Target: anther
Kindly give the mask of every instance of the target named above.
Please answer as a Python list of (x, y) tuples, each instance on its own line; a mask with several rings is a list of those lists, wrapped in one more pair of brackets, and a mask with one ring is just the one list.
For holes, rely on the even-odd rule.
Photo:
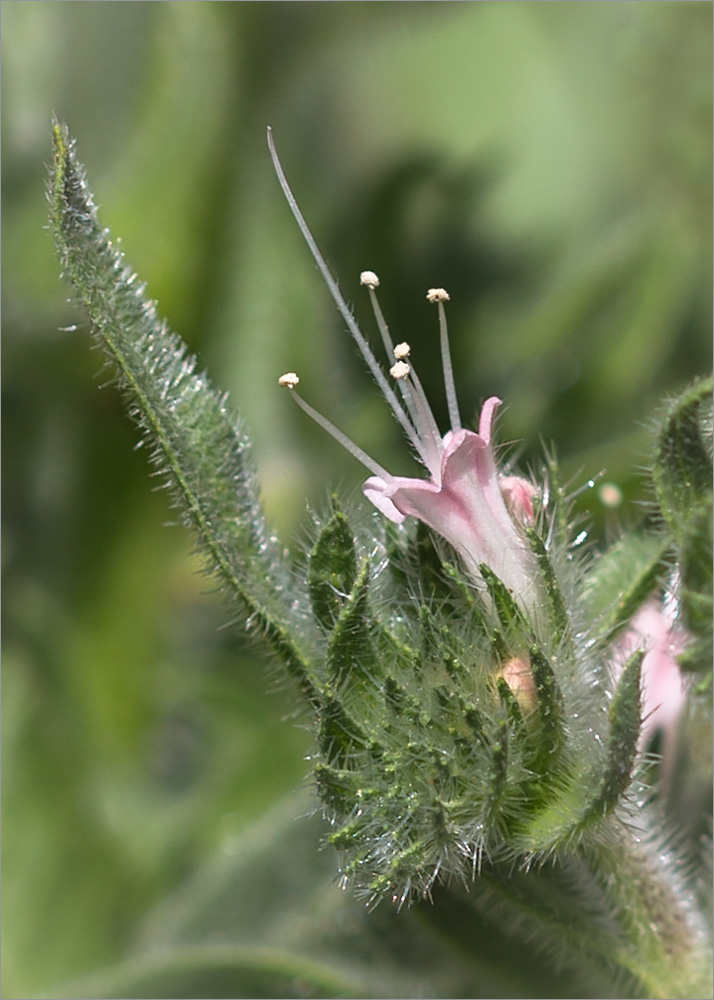
[(389, 370), (389, 374), (394, 378), (398, 380), (404, 380), (410, 375), (411, 369), (407, 363), (399, 359)]
[(360, 284), (372, 288), (377, 288), (380, 284), (379, 277), (372, 271), (366, 270), (360, 273)]
[(410, 344), (403, 342), (394, 347), (393, 352), (394, 357), (400, 362), (409, 356), (411, 351)]
[(298, 375), (294, 372), (288, 372), (279, 377), (278, 384), (282, 387), (293, 389), (299, 384), (300, 380)]
[(436, 303), (450, 301), (450, 297), (446, 291), (442, 288), (433, 288), (428, 290), (426, 298), (431, 303)]

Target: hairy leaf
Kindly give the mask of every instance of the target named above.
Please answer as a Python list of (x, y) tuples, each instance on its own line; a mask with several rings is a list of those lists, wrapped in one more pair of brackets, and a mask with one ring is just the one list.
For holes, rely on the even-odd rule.
[(152, 461), (182, 510), (185, 520), (196, 532), (209, 567), (236, 600), (253, 629), (263, 633), (311, 700), (317, 698), (311, 663), (313, 639), (291, 609), (297, 593), (281, 553), (263, 518), (250, 452), (250, 439), (239, 421), (228, 409), (225, 398), (214, 390), (181, 340), (168, 329), (143, 287), (98, 221), (96, 207), (66, 128), (54, 124), (54, 163), (50, 189), (51, 223), (63, 271), (90, 316), (93, 333), (114, 364), (133, 415), (151, 447)]
[(696, 383), (673, 402), (667, 410), (656, 441), (653, 468), (653, 477), (662, 514), (678, 540), (686, 529), (692, 513), (712, 491), (712, 452), (711, 447), (712, 379), (708, 378)]
[(346, 517), (333, 497), (333, 514), (323, 527), (310, 555), (308, 571), (308, 582), (313, 613), (320, 623), (327, 629), (333, 628), (343, 606), (354, 585), (357, 569), (357, 564), (354, 539)]
[(583, 597), (588, 618), (607, 643), (630, 622), (632, 617), (663, 580), (668, 563), (672, 556), (671, 545), (667, 539), (659, 535), (648, 535), (632, 533), (624, 536), (594, 563), (589, 572)]

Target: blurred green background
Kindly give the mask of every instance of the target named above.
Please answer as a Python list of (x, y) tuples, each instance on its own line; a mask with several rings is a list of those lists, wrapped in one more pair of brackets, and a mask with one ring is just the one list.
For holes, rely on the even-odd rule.
[[(711, 366), (711, 3), (342, 2), (6, 2), (2, 4), (4, 553), (3, 996), (28, 997), (143, 950), (175, 899), (190, 900), (217, 859), (229, 859), (244, 831), (306, 780), (310, 734), (289, 721), (294, 701), (235, 630), (220, 630), (229, 615), (205, 578), (182, 529), (162, 527), (172, 517), (165, 494), (154, 492), (124, 408), (89, 344), (86, 325), (58, 277), (44, 200), (53, 110), (74, 134), (105, 224), (111, 228), (172, 327), (184, 337), (251, 427), (266, 508), (284, 543), (300, 553), (308, 504), (322, 508), (331, 487), (358, 498), (361, 468), (295, 410), (275, 379), (285, 369), (301, 372), (305, 396), (391, 470), (409, 470), (407, 450), (355, 354), (278, 190), (265, 147), (265, 126), (271, 123), (290, 182), (344, 292), (371, 331), (359, 270), (373, 268), (382, 278), (381, 302), (396, 339), (408, 339), (443, 426), (446, 411), (435, 352), (436, 316), (424, 299), (427, 287), (446, 286), (456, 374), (464, 416), (495, 392), (508, 403), (500, 427), (528, 467), (552, 441), (576, 486), (603, 468), (625, 497), (618, 511), (606, 509), (595, 490), (585, 498), (597, 537), (643, 517), (637, 468), (647, 459), (648, 422), (660, 398)], [(335, 859), (325, 853), (320, 876), (328, 886)], [(295, 816), (307, 807), (295, 796), (285, 808)]]

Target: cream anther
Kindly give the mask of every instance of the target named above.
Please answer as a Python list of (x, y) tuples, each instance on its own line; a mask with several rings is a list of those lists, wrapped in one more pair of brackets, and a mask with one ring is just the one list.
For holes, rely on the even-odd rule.
[(394, 378), (398, 380), (405, 380), (410, 374), (411, 370), (410, 365), (403, 361), (399, 360), (389, 369), (389, 374)]
[(378, 276), (372, 271), (367, 270), (360, 273), (360, 284), (372, 288), (377, 288), (380, 283)]
[(400, 362), (409, 356), (411, 351), (410, 344), (403, 342), (394, 347), (393, 353), (395, 358)]
[(278, 382), (281, 387), (286, 387), (293, 390), (300, 382), (299, 376), (294, 372), (288, 372), (279, 377)]
[(430, 303), (434, 303), (450, 301), (450, 297), (444, 288), (433, 288), (428, 290), (426, 298)]

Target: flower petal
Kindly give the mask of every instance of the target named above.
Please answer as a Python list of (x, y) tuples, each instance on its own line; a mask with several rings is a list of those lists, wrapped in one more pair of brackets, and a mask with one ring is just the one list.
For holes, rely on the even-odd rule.
[[(407, 516), (416, 517), (449, 542), (460, 555), (473, 578), (482, 582), (479, 566), (486, 563), (524, 606), (532, 605), (538, 598), (534, 558), (526, 545), (510, 512), (502, 491), (503, 482), (498, 473), (491, 445), (492, 426), (496, 410), (502, 401), (492, 396), (482, 407), (478, 433), (462, 429), (448, 432), (443, 439), (440, 485), (431, 480), (402, 477), (370, 477), (363, 486), (364, 493), (383, 514), (396, 523), (402, 523)], [(527, 482), (518, 479), (518, 493), (527, 514), (530, 493), (519, 485)]]
[[(365, 495), (376, 508), (391, 521), (398, 524), (403, 523), (407, 516), (400, 512), (389, 498), (388, 493), (390, 486), (386, 481), (379, 477), (371, 477), (364, 482), (362, 489)], [(414, 484), (421, 481), (413, 480)]]
[(499, 485), (507, 507), (513, 516), (523, 523), (532, 525), (534, 518), (534, 509), (533, 502), (540, 492), (534, 484), (523, 478), (515, 476), (499, 476)]

